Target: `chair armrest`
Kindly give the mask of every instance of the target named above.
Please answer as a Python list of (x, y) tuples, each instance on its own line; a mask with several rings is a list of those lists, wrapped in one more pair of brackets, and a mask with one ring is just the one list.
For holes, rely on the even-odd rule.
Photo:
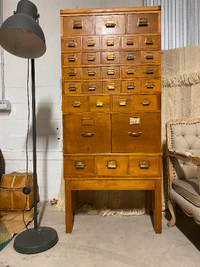
[(198, 156), (196, 156), (190, 152), (184, 151), (177, 151), (170, 149), (168, 149), (167, 152), (170, 157), (176, 157), (176, 158), (181, 160), (185, 162), (190, 162), (198, 166), (200, 166), (200, 157)]

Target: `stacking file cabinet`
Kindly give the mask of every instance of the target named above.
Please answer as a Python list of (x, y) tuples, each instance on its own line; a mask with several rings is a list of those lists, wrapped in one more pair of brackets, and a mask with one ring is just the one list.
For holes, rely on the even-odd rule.
[(147, 214), (154, 210), (154, 224), (156, 233), (161, 233), (161, 108), (161, 78), (160, 23), (160, 7), (155, 7), (131, 8), (89, 9), (61, 10), (61, 44), (62, 66), (62, 101), (63, 123), (63, 156), (65, 188), (66, 216), (66, 232), (72, 232), (73, 215), (77, 212), (76, 191), (81, 190), (145, 190)]

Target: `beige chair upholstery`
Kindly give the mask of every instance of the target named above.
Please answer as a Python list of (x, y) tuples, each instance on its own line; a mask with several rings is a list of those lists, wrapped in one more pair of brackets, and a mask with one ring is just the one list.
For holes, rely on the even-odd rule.
[(176, 222), (176, 218), (174, 210), (174, 203), (178, 204), (181, 208), (187, 215), (192, 217), (196, 222), (200, 224), (200, 118), (195, 120), (181, 121), (169, 121), (167, 124), (167, 147), (168, 165), (169, 187), (169, 194), (168, 207), (172, 217), (168, 224), (170, 226), (174, 226)]

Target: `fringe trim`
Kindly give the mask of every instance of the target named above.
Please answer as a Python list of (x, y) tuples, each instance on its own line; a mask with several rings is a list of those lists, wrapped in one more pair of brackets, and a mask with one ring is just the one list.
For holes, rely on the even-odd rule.
[(178, 87), (183, 85), (188, 86), (195, 85), (200, 83), (200, 72), (196, 72), (196, 73), (183, 74), (176, 76), (174, 76), (162, 77), (162, 87)]

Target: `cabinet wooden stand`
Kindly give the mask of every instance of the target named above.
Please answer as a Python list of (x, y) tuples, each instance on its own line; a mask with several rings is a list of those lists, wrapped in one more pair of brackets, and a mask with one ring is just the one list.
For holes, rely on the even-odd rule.
[(154, 213), (154, 224), (156, 233), (161, 233), (162, 229), (161, 220), (161, 181), (162, 177), (161, 166), (161, 82), (160, 77), (161, 73), (160, 32), (160, 7), (155, 7), (131, 8), (89, 9), (61, 10), (61, 39), (62, 61), (62, 91), (63, 129), (63, 156), (65, 187), (66, 219), (66, 233), (72, 232), (73, 216), (77, 211), (77, 191), (82, 190), (146, 190), (146, 210), (149, 215), (153, 207)]

